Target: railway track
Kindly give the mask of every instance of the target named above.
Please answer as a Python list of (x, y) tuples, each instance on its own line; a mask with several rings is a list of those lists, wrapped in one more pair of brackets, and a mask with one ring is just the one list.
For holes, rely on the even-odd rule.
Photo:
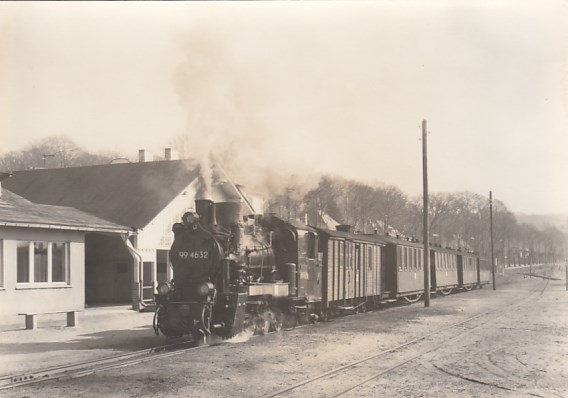
[(135, 351), (94, 360), (62, 365), (30, 372), (0, 377), (0, 390), (2, 390), (34, 384), (52, 380), (70, 379), (85, 376), (93, 373), (142, 363), (148, 361), (182, 354), (191, 351), (200, 349), (207, 346), (195, 346), (191, 341), (168, 344), (153, 348)]
[[(479, 313), (459, 322), (448, 325), (389, 349), (377, 353), (357, 361), (344, 365), (270, 394), (265, 397), (288, 396), (306, 396), (306, 387), (318, 391), (322, 390), (316, 383), (332, 383), (343, 386), (343, 390), (335, 393), (334, 398), (343, 395), (350, 391), (394, 370), (435, 350), (453, 339), (459, 338), (477, 328), (495, 320), (514, 308), (542, 295), (548, 284), (549, 280), (545, 280), (542, 288), (532, 290), (524, 299), (498, 310), (492, 310)], [(192, 342), (180, 342), (103, 358), (95, 360), (58, 366), (26, 373), (0, 377), (0, 390), (40, 383), (52, 380), (61, 380), (77, 378), (99, 372), (143, 363), (156, 359), (174, 356), (207, 347), (203, 346), (194, 347)], [(407, 348), (421, 344), (425, 344), (426, 348), (421, 348), (418, 355), (409, 356), (401, 361), (397, 356)], [(362, 374), (354, 376), (352, 372), (363, 367), (374, 370), (374, 372)], [(377, 364), (372, 361), (382, 361), (390, 355), (388, 361), (392, 365), (386, 366), (381, 363)], [(338, 376), (346, 377), (347, 381), (338, 383)], [(336, 387), (326, 391), (337, 391)], [(482, 320), (485, 316), (491, 318)], [(442, 337), (442, 343), (437, 342)], [(456, 336), (456, 329), (460, 331)]]
[[(330, 370), (277, 391), (263, 397), (267, 398), (284, 396), (288, 397), (321, 396), (322, 391), (333, 391), (332, 395), (326, 396), (332, 398), (342, 396), (372, 381), (445, 346), (450, 342), (464, 337), (480, 327), (494, 322), (516, 308), (521, 306), (531, 300), (540, 298), (550, 281), (546, 280), (543, 287), (534, 289), (522, 300), (513, 302), (499, 309), (482, 312), (455, 323), (448, 325), (389, 349), (374, 354), (362, 359)], [(410, 348), (418, 354), (411, 353)]]

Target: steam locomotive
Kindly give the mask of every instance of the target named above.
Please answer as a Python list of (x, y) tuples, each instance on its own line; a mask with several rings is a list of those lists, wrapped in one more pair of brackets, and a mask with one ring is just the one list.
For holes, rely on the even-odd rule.
[[(339, 226), (337, 231), (314, 228), (295, 221), (285, 221), (271, 214), (242, 216), (240, 203), (229, 202), (215, 203), (209, 200), (196, 200), (195, 212), (184, 213), (181, 223), (175, 223), (172, 228), (175, 237), (169, 254), (174, 276), (172, 282), (162, 282), (157, 286), (154, 331), (170, 338), (191, 335), (196, 342), (204, 342), (211, 335), (227, 338), (234, 336), (246, 328), (260, 334), (279, 329), (284, 325), (293, 325), (327, 318), (346, 312), (359, 312), (401, 299), (411, 302), (417, 301), (423, 293), (423, 245), (417, 242), (386, 236), (355, 234), (349, 226)], [(431, 246), (430, 251), (432, 293), (448, 294), (455, 289), (466, 290), (489, 283), (489, 270), (475, 253)]]

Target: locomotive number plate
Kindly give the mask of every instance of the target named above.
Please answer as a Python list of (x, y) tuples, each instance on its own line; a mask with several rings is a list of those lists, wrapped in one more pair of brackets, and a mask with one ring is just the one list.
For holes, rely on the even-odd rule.
[(205, 251), (190, 251), (192, 252), (184, 251), (180, 251), (178, 256), (182, 259), (189, 259), (187, 258), (196, 259), (208, 259), (209, 257), (209, 252)]

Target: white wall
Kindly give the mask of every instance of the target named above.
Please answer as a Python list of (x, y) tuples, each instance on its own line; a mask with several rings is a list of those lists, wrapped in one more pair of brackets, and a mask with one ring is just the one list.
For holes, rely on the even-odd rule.
[[(0, 261), (3, 274), (3, 286), (0, 290), (0, 323), (3, 316), (15, 315), (25, 312), (35, 312), (65, 310), (83, 310), (85, 298), (84, 284), (85, 280), (84, 269), (85, 262), (84, 247), (84, 233), (73, 231), (52, 230), (46, 229), (0, 227), (0, 243), (2, 247)], [(43, 286), (31, 284), (23, 285), (17, 285), (17, 240), (24, 241), (38, 241), (69, 242), (69, 284), (61, 283), (55, 283), (48, 286)]]
[(155, 249), (169, 250), (173, 241), (172, 225), (177, 222), (181, 222), (181, 216), (186, 212), (195, 208), (195, 200), (196, 192), (195, 187), (196, 181), (194, 181), (179, 195), (171, 202), (145, 227), (138, 233), (138, 249), (142, 255), (145, 261), (155, 261)]

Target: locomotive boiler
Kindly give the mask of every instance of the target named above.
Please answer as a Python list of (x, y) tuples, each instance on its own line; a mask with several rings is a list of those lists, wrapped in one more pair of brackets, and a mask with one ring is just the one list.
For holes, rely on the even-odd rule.
[(211, 334), (227, 339), (248, 327), (254, 328), (255, 332), (262, 333), (281, 327), (283, 313), (287, 307), (290, 286), (285, 268), (277, 264), (273, 247), (280, 233), (272, 228), (270, 217), (252, 216), (242, 217), (240, 203), (227, 202), (215, 203), (209, 200), (196, 200), (196, 212), (184, 213), (181, 223), (173, 224), (174, 240), (170, 252), (170, 259), (173, 269), (173, 281), (159, 284), (156, 295), (156, 311), (154, 319), (154, 330), (172, 338), (191, 334), (196, 341), (205, 341)]

